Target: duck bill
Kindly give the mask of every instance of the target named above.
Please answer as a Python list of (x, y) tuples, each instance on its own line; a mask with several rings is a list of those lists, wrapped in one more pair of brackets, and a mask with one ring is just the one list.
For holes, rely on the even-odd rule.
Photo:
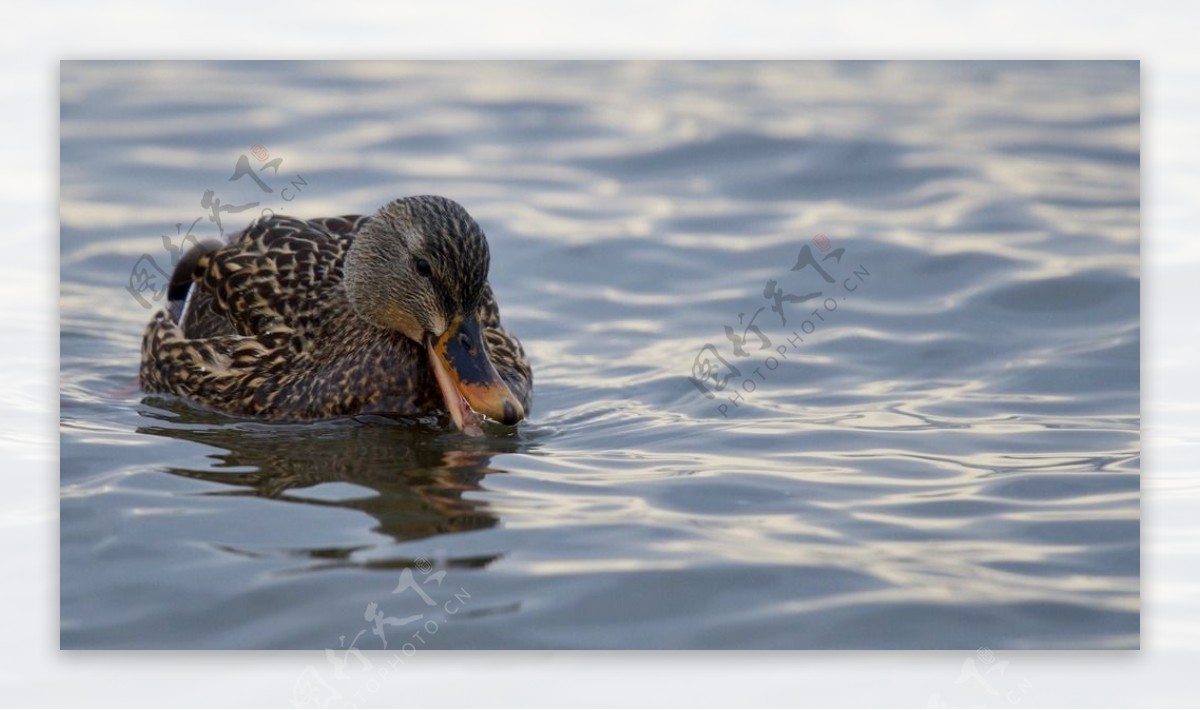
[(523, 407), (497, 373), (487, 353), (482, 336), (482, 329), (477, 319), (472, 316), (456, 318), (438, 339), (428, 344), (430, 359), (446, 406), (457, 428), (465, 431), (478, 430), (478, 415), (482, 415), (507, 425), (514, 425), (525, 417)]

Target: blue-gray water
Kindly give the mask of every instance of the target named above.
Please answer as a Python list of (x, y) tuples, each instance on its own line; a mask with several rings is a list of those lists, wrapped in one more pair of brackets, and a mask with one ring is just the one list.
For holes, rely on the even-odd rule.
[[(281, 648), (479, 648), (1135, 648), (1139, 638), (1139, 92), (1137, 63), (63, 64), (61, 102), (61, 642), (64, 647)], [(201, 200), (208, 189), (226, 206), (259, 205), (221, 217), (228, 231), (265, 208), (305, 217), (368, 211), (399, 195), (437, 193), (459, 200), (484, 227), (492, 247), (492, 280), (507, 326), (521, 337), (536, 370), (533, 416), (513, 435), (475, 439), (379, 419), (285, 426), (228, 418), (132, 391), (142, 329), (151, 314), (128, 289), (134, 269), (169, 269), (180, 231), (216, 235)], [(726, 388), (708, 400), (690, 380), (698, 361), (719, 367)], [(774, 311), (763, 290), (772, 279), (782, 296), (822, 295)], [(233, 171), (240, 155), (272, 193)], [(832, 282), (810, 265), (792, 271), (805, 247)], [(725, 326), (746, 339), (736, 356)]]

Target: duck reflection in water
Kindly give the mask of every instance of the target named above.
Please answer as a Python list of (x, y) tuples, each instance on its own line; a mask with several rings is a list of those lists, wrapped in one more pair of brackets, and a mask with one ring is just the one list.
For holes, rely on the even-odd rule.
[[(149, 400), (141, 415), (161, 422), (138, 427), (138, 432), (188, 441), (224, 450), (209, 456), (219, 462), (209, 467), (169, 467), (167, 473), (232, 487), (211, 495), (248, 495), (307, 505), (336, 507), (365, 512), (379, 522), (372, 530), (403, 542), (444, 534), (494, 527), (500, 520), (489, 509), (487, 502), (463, 495), (481, 489), (484, 477), (505, 471), (489, 466), (493, 454), (519, 452), (524, 444), (518, 434), (494, 435), (472, 439), (406, 419), (400, 427), (395, 420), (374, 414), (313, 424), (272, 424), (234, 420), (219, 414), (198, 411), (180, 402)], [(302, 490), (327, 482), (348, 482), (372, 490), (374, 495), (333, 499), (307, 495)], [(307, 550), (312, 557), (328, 559), (335, 566), (359, 548)], [(454, 566), (484, 566), (497, 557), (445, 561)], [(409, 567), (412, 560), (366, 562), (367, 567)]]

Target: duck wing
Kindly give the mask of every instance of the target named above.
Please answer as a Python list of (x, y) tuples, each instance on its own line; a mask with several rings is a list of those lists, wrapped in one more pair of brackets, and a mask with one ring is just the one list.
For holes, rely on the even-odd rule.
[(280, 215), (261, 219), (231, 237), (227, 244), (207, 243), (194, 247), (178, 263), (169, 288), (169, 305), (151, 321), (144, 336), (140, 380), (145, 391), (169, 392), (219, 405), (228, 410), (257, 413), (273, 408), (270, 383), (287, 377), (309, 357), (310, 336), (349, 304), (340, 289), (343, 262), (355, 232), (368, 217), (355, 215), (305, 221)]
[(190, 279), (191, 283), (177, 321), (188, 337), (199, 338), (231, 334), (254, 336), (305, 328), (329, 302), (330, 296), (342, 279), (342, 265), (354, 233), (367, 217), (352, 216), (305, 220), (282, 216), (274, 216), (258, 220), (230, 238), (229, 243), (218, 248), (201, 244), (187, 274), (179, 274), (188, 259), (181, 260), (175, 280)]

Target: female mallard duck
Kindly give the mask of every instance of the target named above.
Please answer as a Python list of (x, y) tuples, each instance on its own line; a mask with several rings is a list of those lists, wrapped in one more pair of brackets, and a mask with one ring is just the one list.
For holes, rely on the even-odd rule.
[(532, 372), (519, 341), (501, 327), (498, 308), (487, 280), (490, 256), (484, 232), (460, 205), (443, 197), (425, 196), (394, 200), (372, 215), (303, 220), (278, 215), (260, 219), (222, 244), (196, 246), (178, 263), (169, 291), (169, 305), (153, 317), (144, 335), (139, 378), (144, 391), (172, 393), (228, 413), (280, 420), (309, 420), (371, 412), (417, 415), (448, 412), (456, 428), (477, 433), (481, 414), (510, 426), (523, 419), (530, 407)]

